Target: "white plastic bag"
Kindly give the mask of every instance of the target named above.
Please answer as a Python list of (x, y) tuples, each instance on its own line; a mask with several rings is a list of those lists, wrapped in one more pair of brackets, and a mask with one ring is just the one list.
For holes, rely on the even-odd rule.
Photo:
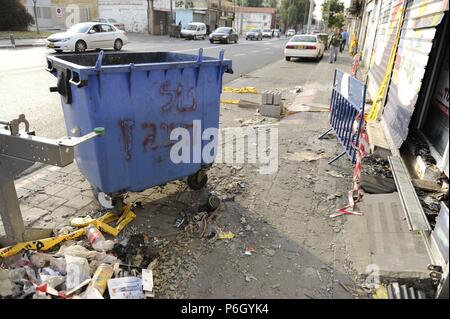
[(66, 281), (66, 290), (69, 291), (81, 284), (83, 282), (91, 278), (89, 264), (86, 258), (71, 256), (66, 254), (65, 258), (66, 262), (66, 270), (67, 274)]

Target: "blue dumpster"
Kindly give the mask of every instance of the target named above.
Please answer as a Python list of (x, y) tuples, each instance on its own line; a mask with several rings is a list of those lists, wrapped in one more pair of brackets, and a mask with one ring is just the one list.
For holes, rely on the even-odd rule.
[[(219, 58), (203, 57), (201, 48), (198, 55), (183, 54), (168, 52), (158, 52), (126, 53), (106, 52), (82, 54), (62, 54), (47, 57), (48, 70), (57, 78), (57, 86), (49, 90), (60, 93), (68, 136), (81, 136), (99, 127), (105, 127), (105, 136), (78, 145), (75, 150), (75, 159), (81, 172), (96, 189), (108, 194), (119, 194), (128, 191), (141, 191), (151, 187), (194, 175), (210, 164), (203, 159), (186, 163), (174, 163), (170, 157), (171, 148), (177, 141), (170, 140), (170, 132), (179, 126), (190, 132), (190, 158), (193, 159), (196, 140), (193, 136), (194, 122), (201, 123), (201, 132), (208, 128), (218, 128), (223, 72), (232, 73), (231, 60), (225, 60), (221, 51)], [(211, 141), (201, 140), (202, 147)]]

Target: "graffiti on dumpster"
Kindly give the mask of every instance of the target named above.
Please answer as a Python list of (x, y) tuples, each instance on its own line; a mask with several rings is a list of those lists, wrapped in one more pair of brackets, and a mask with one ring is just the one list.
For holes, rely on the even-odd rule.
[[(140, 126), (144, 129), (149, 130), (145, 136), (143, 142), (144, 152), (148, 151), (149, 144), (152, 148), (154, 150), (160, 147), (169, 147), (174, 144), (170, 142), (170, 135), (173, 129), (180, 127), (187, 129), (192, 129), (193, 127), (192, 123), (184, 124), (186, 123), (173, 123), (175, 122), (167, 123), (160, 123), (158, 128), (156, 123), (149, 122), (145, 122)], [(167, 140), (169, 143), (162, 145), (155, 145), (157, 136), (163, 136), (163, 140)], [(159, 130), (159, 135), (157, 134)]]
[(154, 150), (157, 147), (154, 145), (156, 141), (157, 128), (155, 123), (145, 122), (146, 123), (142, 123), (141, 127), (145, 130), (148, 130), (148, 132), (145, 136), (143, 142), (144, 152), (147, 152), (147, 149), (150, 144)]
[(160, 88), (160, 93), (165, 96), (169, 96), (169, 101), (162, 105), (162, 111), (165, 112), (169, 111), (175, 108), (180, 112), (191, 112), (197, 109), (197, 102), (196, 98), (194, 94), (194, 86), (189, 89), (185, 89), (183, 85), (179, 83), (175, 89), (170, 89), (170, 81), (164, 81)]
[(131, 159), (132, 141), (133, 138), (132, 133), (134, 122), (133, 120), (123, 120), (119, 122), (120, 129), (121, 129), (124, 147), (125, 155), (126, 160), (128, 161)]

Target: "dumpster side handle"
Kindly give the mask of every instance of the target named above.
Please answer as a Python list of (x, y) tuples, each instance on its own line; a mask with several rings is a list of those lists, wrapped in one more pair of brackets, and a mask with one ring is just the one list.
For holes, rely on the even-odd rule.
[(83, 87), (88, 85), (88, 80), (82, 80), (77, 72), (72, 71), (72, 75), (70, 81), (69, 79), (69, 83), (73, 84), (74, 85), (79, 88)]
[[(219, 55), (219, 59), (221, 63), (222, 66), (224, 59), (224, 54), (225, 52), (223, 48), (221, 51), (220, 49)], [(231, 67), (226, 66), (225, 72), (231, 74), (235, 73), (234, 72)]]

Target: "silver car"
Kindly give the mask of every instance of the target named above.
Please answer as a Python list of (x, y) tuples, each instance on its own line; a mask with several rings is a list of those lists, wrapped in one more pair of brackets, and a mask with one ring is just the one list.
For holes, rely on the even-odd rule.
[(262, 33), (260, 29), (252, 29), (246, 33), (246, 40), (262, 40), (263, 38), (263, 37)]

